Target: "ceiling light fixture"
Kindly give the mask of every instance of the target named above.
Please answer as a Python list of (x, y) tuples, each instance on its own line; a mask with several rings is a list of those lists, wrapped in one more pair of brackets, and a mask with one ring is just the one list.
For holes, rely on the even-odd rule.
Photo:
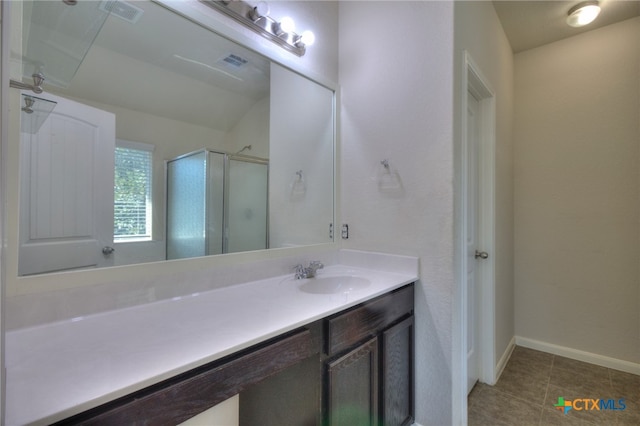
[(600, 12), (599, 1), (586, 1), (578, 4), (573, 7), (568, 11), (567, 24), (573, 27), (582, 27), (594, 21)]
[(269, 16), (269, 5), (264, 1), (260, 1), (253, 7), (241, 0), (226, 1), (208, 0), (201, 0), (206, 4), (232, 18), (243, 25), (284, 48), (289, 51), (299, 56), (303, 56), (306, 51), (306, 47), (312, 45), (315, 40), (314, 34), (310, 31), (304, 31), (301, 35), (295, 34), (295, 25), (293, 19), (284, 16), (279, 22)]

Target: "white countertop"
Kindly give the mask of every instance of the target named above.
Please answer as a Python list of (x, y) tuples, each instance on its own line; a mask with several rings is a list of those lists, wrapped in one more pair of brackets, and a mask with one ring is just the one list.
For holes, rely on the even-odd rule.
[(305, 280), (295, 281), (288, 275), (218, 289), (164, 301), (8, 332), (6, 338), (7, 389), (6, 394), (6, 425), (49, 424), (109, 401), (317, 320), (417, 280), (415, 273), (387, 272), (334, 264), (319, 271), (317, 276), (350, 275), (365, 277), (372, 282), (368, 287), (348, 293), (330, 294), (308, 294), (297, 289)]

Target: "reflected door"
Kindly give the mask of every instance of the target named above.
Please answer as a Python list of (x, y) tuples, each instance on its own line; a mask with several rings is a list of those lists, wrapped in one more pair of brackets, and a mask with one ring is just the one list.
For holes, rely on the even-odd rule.
[[(113, 265), (113, 257), (109, 251), (113, 244), (113, 207), (115, 132), (115, 118), (113, 114), (59, 97), (47, 94), (47, 98), (58, 103), (37, 132), (22, 131), (21, 136), (21, 192), (19, 274), (24, 275), (83, 268), (109, 266)], [(23, 114), (21, 119), (35, 121), (33, 116)]]

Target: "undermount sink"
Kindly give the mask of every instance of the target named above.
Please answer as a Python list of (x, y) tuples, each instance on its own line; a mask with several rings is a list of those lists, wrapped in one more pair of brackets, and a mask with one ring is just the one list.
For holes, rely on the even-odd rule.
[(303, 292), (315, 294), (328, 294), (345, 293), (363, 289), (369, 286), (371, 283), (368, 279), (360, 277), (346, 275), (344, 276), (322, 276), (300, 280), (304, 283), (298, 288)]

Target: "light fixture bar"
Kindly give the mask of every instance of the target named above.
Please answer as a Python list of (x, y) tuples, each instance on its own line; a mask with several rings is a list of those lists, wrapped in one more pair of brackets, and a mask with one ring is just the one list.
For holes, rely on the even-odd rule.
[(11, 79), (10, 82), (10, 87), (19, 89), (24, 90), (30, 90), (37, 94), (39, 94), (43, 92), (42, 84), (44, 83), (45, 79), (44, 75), (40, 71), (32, 75), (34, 82), (33, 84), (29, 84), (18, 81)]
[(200, 0), (204, 3), (216, 10), (228, 16), (283, 48), (301, 57), (305, 54), (306, 48), (301, 36), (293, 32), (284, 32), (281, 28), (282, 23), (276, 21), (267, 14), (262, 15), (263, 11), (258, 7), (253, 7), (243, 1), (238, 0), (228, 1), (206, 0)]

